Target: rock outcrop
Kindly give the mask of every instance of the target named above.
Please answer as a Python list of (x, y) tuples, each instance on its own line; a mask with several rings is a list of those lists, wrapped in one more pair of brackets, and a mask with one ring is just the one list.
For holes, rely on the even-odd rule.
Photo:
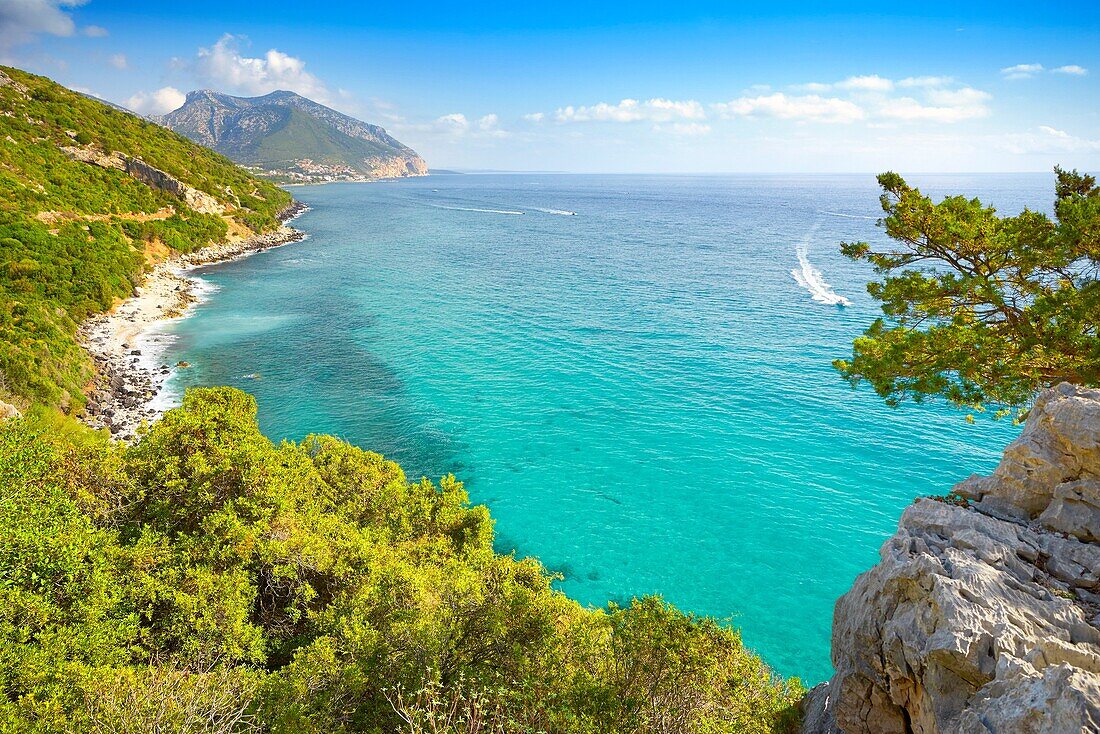
[(0, 401), (0, 423), (4, 422), (8, 420), (20, 417), (20, 411), (15, 406), (1, 400)]
[(829, 683), (813, 689), (804, 702), (804, 732), (968, 734), (1100, 732), (1100, 392), (1063, 384), (1040, 395), (1020, 437), (1008, 447), (998, 468), (990, 477), (973, 477), (956, 486), (948, 500), (920, 499), (903, 513), (897, 533), (882, 546), (880, 563), (859, 577), (835, 608), (832, 648), (835, 675)]
[(224, 214), (225, 207), (214, 197), (182, 182), (166, 172), (152, 166), (139, 159), (116, 151), (107, 153), (92, 146), (73, 146), (61, 148), (67, 155), (75, 160), (105, 168), (120, 170), (150, 187), (165, 191), (180, 199), (196, 212), (214, 214)]

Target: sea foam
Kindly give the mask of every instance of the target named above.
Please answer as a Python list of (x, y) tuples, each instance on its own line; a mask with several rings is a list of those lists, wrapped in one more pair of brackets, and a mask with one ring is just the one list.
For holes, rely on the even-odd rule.
[(799, 285), (810, 293), (813, 300), (828, 305), (851, 306), (850, 300), (836, 293), (828, 283), (824, 281), (821, 273), (808, 259), (805, 245), (799, 245), (796, 251), (799, 262), (799, 267), (790, 271), (792, 276)]

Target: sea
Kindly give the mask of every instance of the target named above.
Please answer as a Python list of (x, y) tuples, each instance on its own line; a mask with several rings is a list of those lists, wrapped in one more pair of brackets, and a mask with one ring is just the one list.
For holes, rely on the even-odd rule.
[[(724, 620), (780, 673), (812, 685), (831, 676), (829, 645), (834, 602), (876, 558), (914, 497), (945, 493), (970, 474), (989, 472), (1020, 427), (933, 401), (890, 408), (866, 385), (851, 387), (832, 366), (881, 312), (865, 290), (873, 270), (840, 254), (841, 241), (886, 242), (873, 175), (672, 176), (467, 173), (375, 183), (294, 187), (291, 192), (312, 209), (295, 222), (307, 240), (197, 272), (206, 298), (190, 318), (169, 324), (164, 362), (190, 362), (168, 381), (169, 400), (195, 385), (233, 385), (257, 396), (261, 429), (274, 441), (328, 432), (399, 462), (411, 479), (454, 474), (494, 517), (498, 550), (536, 558), (561, 577), (557, 588), (588, 606), (657, 593), (683, 610)], [(1052, 207), (1052, 174), (966, 175), (911, 176), (927, 194), (976, 196), (1007, 213)]]

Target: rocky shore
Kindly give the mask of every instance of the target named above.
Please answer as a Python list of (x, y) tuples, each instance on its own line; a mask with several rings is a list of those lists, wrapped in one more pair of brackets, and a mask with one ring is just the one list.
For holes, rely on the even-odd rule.
[(153, 328), (170, 319), (182, 318), (199, 299), (196, 279), (188, 276), (190, 271), (203, 266), (228, 261), (304, 239), (306, 234), (285, 224), (307, 210), (306, 205), (296, 202), (280, 215), (282, 226), (273, 232), (214, 245), (156, 264), (132, 296), (112, 310), (89, 319), (79, 329), (77, 338), (95, 362), (96, 376), (81, 418), (92, 428), (106, 428), (117, 441), (134, 441), (143, 423), (154, 421), (169, 406), (161, 394), (165, 382), (175, 369), (187, 367), (185, 363), (170, 365), (157, 358), (163, 350), (164, 337)]
[(835, 606), (832, 655), (836, 673), (831, 681), (812, 690), (804, 702), (804, 734), (991, 734), (1063, 734), (1100, 731), (1100, 391), (1064, 384), (1040, 394), (1020, 437), (1007, 448), (998, 469), (989, 477), (973, 477), (956, 486), (947, 499), (920, 499), (903, 513), (897, 533), (882, 546), (880, 563), (860, 577)]

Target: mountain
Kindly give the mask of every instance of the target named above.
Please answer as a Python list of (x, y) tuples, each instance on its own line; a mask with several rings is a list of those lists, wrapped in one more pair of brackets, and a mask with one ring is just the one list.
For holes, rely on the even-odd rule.
[(157, 119), (164, 125), (245, 165), (260, 168), (263, 172), (301, 181), (330, 180), (357, 180), (427, 175), (427, 164), (417, 153), (391, 136), (381, 127), (363, 122), (292, 92), (278, 91), (255, 98), (236, 97), (207, 90), (189, 92), (184, 106)]
[(241, 241), (278, 227), (280, 214), (293, 203), (289, 193), (252, 175), (228, 159), (154, 123), (18, 69), (0, 66), (0, 253), (0, 400), (24, 405), (38, 403), (78, 411), (93, 372), (88, 354), (76, 343), (77, 324), (132, 294), (148, 264), (177, 252), (191, 252), (208, 244)]

